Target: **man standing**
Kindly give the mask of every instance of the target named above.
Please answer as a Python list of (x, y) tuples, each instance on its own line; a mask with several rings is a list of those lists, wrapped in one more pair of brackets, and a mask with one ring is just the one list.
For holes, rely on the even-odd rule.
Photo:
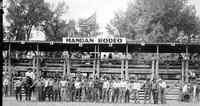
[(146, 100), (148, 96), (149, 97), (148, 100), (149, 98), (149, 103), (151, 103), (151, 85), (152, 87), (151, 83), (150, 78), (147, 78), (142, 87), (143, 88), (144, 88), (145, 95), (144, 98), (144, 104), (146, 104)]
[(130, 80), (126, 80), (127, 83), (126, 86), (125, 99), (125, 103), (129, 103), (130, 101), (130, 96), (131, 84), (129, 81)]
[(166, 102), (165, 92), (166, 88), (166, 83), (161, 79), (159, 80), (160, 84), (159, 82), (160, 94), (161, 104), (165, 104)]
[(133, 86), (132, 91), (134, 95), (134, 102), (136, 103), (140, 103), (139, 100), (139, 91), (141, 87), (141, 85), (136, 77), (134, 84), (133, 82)]
[(9, 75), (8, 77), (7, 75), (3, 82), (4, 92), (4, 93), (7, 98), (8, 94), (8, 87), (10, 83), (9, 79)]
[(64, 77), (65, 76), (62, 76), (62, 80), (60, 81), (61, 95), (61, 101), (63, 101), (61, 102), (66, 101), (66, 81)]
[(21, 92), (22, 82), (22, 77), (20, 77), (19, 80), (18, 79), (15, 83), (16, 91), (16, 99), (18, 102), (18, 95), (21, 102), (22, 98), (22, 94)]
[(157, 83), (156, 78), (154, 78), (152, 84), (152, 92), (153, 100), (154, 104), (158, 104), (158, 81)]
[(59, 84), (60, 84), (58, 79), (55, 79), (53, 86), (53, 98), (54, 102), (58, 100), (60, 91), (58, 90), (60, 89)]
[(107, 78), (106, 77), (103, 83), (103, 89), (102, 98), (102, 102), (106, 102), (104, 101), (108, 102), (109, 98), (108, 99), (109, 87), (110, 84)]
[(78, 77), (75, 82), (75, 100), (76, 102), (76, 97), (78, 94), (78, 100), (80, 103), (81, 99), (81, 83)]
[(117, 77), (113, 84), (114, 91), (113, 92), (112, 102), (115, 103), (113, 102), (118, 102), (119, 95), (119, 91), (120, 83), (118, 78)]
[(43, 84), (41, 80), (41, 78), (38, 78), (33, 84), (31, 87), (31, 88), (35, 86), (36, 90), (36, 98), (40, 103), (42, 100), (42, 94), (43, 88)]
[(125, 98), (126, 84), (127, 84), (125, 80), (125, 78), (122, 78), (120, 82), (119, 93), (119, 101), (120, 103), (125, 102)]

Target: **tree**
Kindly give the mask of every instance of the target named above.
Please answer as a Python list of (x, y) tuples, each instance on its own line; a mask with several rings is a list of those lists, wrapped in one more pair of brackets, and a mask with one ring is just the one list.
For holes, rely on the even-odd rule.
[(6, 19), (7, 19), (10, 25), (8, 27), (9, 35), (10, 39), (21, 40), (29, 40), (31, 36), (31, 32), (33, 27), (39, 27), (40, 25), (44, 20), (45, 19), (49, 17), (49, 15), (48, 13), (50, 12), (49, 8), (49, 4), (44, 2), (44, 0), (8, 0), (9, 4), (9, 7), (7, 8), (8, 12), (6, 15)]
[(110, 25), (117, 29), (121, 34), (125, 32), (127, 32), (126, 37), (128, 38), (144, 40), (151, 40), (152, 42), (169, 41), (176, 41), (182, 31), (183, 32), (185, 33), (183, 34), (189, 38), (200, 34), (200, 21), (199, 17), (196, 16), (196, 11), (194, 7), (195, 6), (188, 6), (187, 3), (188, 0), (136, 0), (136, 2), (134, 3), (130, 2), (126, 11), (122, 13), (118, 12), (117, 14), (111, 22)]

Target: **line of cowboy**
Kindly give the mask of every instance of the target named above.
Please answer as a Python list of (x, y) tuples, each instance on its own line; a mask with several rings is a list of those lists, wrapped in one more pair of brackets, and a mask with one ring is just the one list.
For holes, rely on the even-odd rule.
[(22, 78), (15, 83), (16, 89), (16, 98), (18, 101), (18, 95), (20, 98), (19, 100), (22, 100), (22, 91), (21, 93), (22, 86), (24, 86), (26, 95), (26, 100), (31, 100), (31, 89), (35, 87), (35, 90), (37, 101), (45, 101), (47, 96), (49, 101), (74, 102), (93, 102), (120, 103), (130, 103), (130, 100), (133, 99), (135, 103), (140, 103), (139, 97), (140, 95), (139, 91), (143, 88), (145, 93), (144, 98), (144, 103), (146, 103), (147, 99), (149, 99), (149, 103), (151, 103), (151, 94), (153, 97), (153, 103), (156, 104), (158, 103), (158, 97), (160, 97), (160, 102), (162, 103), (166, 103), (165, 94), (166, 83), (162, 80), (158, 80), (154, 79), (151, 82), (150, 78), (146, 78), (148, 79), (142, 83), (136, 78), (134, 79), (128, 80), (117, 78), (104, 77), (100, 78), (95, 77), (95, 78), (90, 77), (90, 78), (83, 77), (83, 78), (79, 77), (75, 78), (68, 78), (64, 77), (58, 78), (48, 78), (46, 79), (42, 77), (39, 78), (32, 83), (27, 84), (28, 80), (31, 77), (27, 76), (24, 82)]

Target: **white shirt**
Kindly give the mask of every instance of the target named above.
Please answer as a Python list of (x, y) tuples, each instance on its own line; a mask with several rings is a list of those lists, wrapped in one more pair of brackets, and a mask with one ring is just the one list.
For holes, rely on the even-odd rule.
[(75, 84), (75, 88), (80, 88), (81, 86), (81, 82), (76, 81)]
[(118, 82), (114, 82), (113, 84), (113, 88), (119, 88), (120, 87), (120, 83)]
[(135, 83), (133, 83), (133, 89), (140, 90), (141, 86), (141, 84), (137, 82)]
[(189, 86), (185, 85), (184, 84), (182, 92), (184, 93), (187, 92), (188, 87)]
[(161, 88), (166, 88), (166, 84), (167, 83), (163, 82), (159, 84)]
[(5, 86), (9, 84), (9, 80), (6, 78), (5, 80), (4, 78), (3, 85), (4, 86)]
[(67, 86), (66, 85), (66, 81), (65, 80), (61, 80), (60, 82), (60, 86), (63, 87)]
[(120, 87), (126, 87), (127, 83), (126, 81), (121, 81), (120, 83)]
[(103, 84), (103, 88), (104, 88), (108, 89), (110, 84), (109, 81), (105, 81)]
[(25, 76), (28, 76), (34, 80), (35, 78), (35, 76), (33, 72), (26, 72)]

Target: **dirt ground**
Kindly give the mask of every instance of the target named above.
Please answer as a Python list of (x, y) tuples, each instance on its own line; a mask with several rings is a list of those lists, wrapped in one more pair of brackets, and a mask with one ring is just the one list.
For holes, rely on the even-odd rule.
[(143, 104), (141, 100), (141, 104), (137, 104), (131, 103), (127, 104), (123, 103), (97, 103), (81, 102), (76, 102), (78, 103), (72, 102), (52, 102), (48, 101), (44, 102), (37, 102), (34, 97), (33, 100), (29, 102), (28, 102), (24, 100), (20, 101), (16, 101), (15, 98), (16, 97), (3, 97), (3, 106), (95, 106), (93, 105), (98, 106), (134, 106), (132, 105), (137, 106), (144, 106), (142, 105), (151, 106), (200, 106), (200, 102), (189, 102), (191, 103), (177, 101), (173, 100), (169, 101), (168, 100), (166, 104)]

